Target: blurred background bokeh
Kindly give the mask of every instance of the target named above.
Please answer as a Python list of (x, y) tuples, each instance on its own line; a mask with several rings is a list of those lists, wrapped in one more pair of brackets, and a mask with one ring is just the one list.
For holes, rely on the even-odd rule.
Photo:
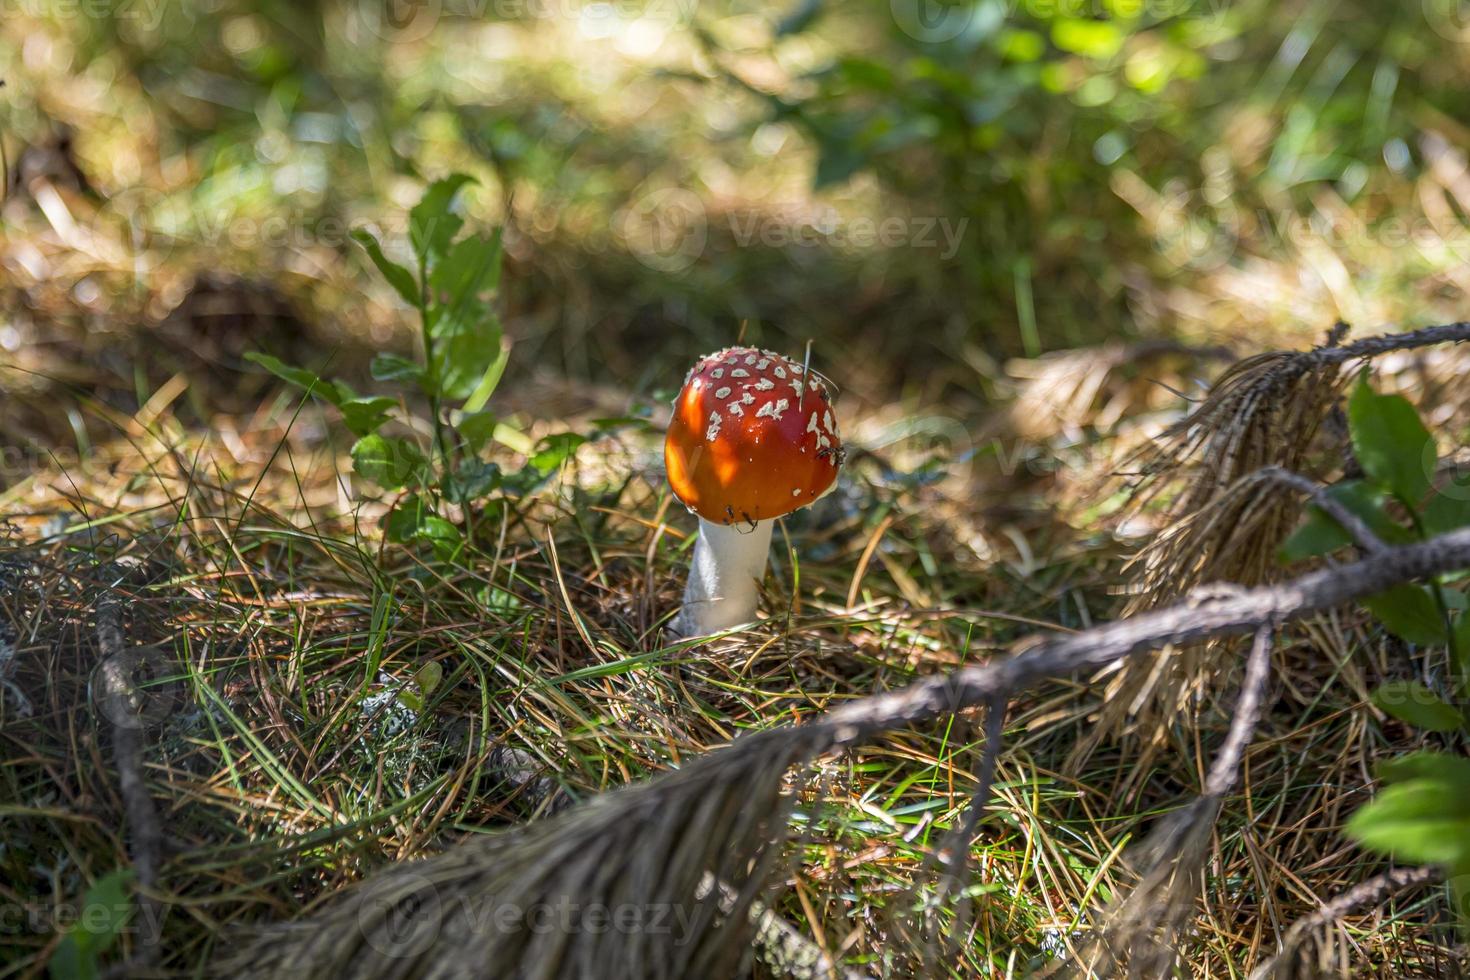
[[(654, 393), (693, 355), (745, 335), (768, 346), (842, 358), (844, 386), (871, 403), (902, 393), (974, 408), (989, 401), (1006, 360), (1120, 338), (1218, 345), (1314, 341), (1338, 318), (1366, 327), (1450, 320), (1466, 289), (1467, 25), (1454, 1), (991, 0), (962, 4), (796, 0), (790, 6), (686, 0), (363, 0), (359, 2), (109, 0), (100, 3), (10, 3), (0, 24), (3, 128), (12, 180), (0, 245), (5, 271), (3, 350), (49, 375), (86, 370), (121, 393), (142, 390), (134, 371), (163, 375), (197, 359), (228, 376), (243, 349), (312, 350), (351, 366), (369, 349), (409, 347), (412, 329), (346, 237), (360, 223), (379, 227), (403, 255), (402, 216), (427, 179), (460, 169), (480, 179), (465, 204), (474, 221), (505, 227), (508, 257), (504, 306), (514, 377), (537, 373)], [(49, 347), (68, 355), (45, 369)]]

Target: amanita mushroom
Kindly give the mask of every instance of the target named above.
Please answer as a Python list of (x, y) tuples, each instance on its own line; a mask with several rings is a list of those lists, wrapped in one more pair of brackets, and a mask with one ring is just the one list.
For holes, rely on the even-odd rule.
[(665, 462), (673, 493), (699, 518), (699, 535), (681, 610), (670, 627), (678, 636), (693, 637), (724, 630), (755, 619), (758, 583), (763, 577), (775, 519), (811, 503), (830, 489), (845, 456), (832, 412), (831, 395), (826, 380), (778, 353), (736, 346), (706, 356), (690, 371), (676, 400), (665, 444)]

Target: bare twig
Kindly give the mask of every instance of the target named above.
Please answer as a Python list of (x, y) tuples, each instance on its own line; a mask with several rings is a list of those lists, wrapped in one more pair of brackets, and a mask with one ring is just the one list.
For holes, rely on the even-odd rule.
[[(1221, 636), (1250, 633), (1261, 626), (1297, 620), (1318, 611), (1369, 596), (1406, 581), (1470, 567), (1470, 529), (1460, 529), (1422, 543), (1388, 548), (1355, 562), (1322, 569), (1280, 584), (1223, 592), (1217, 588), (1202, 587), (1171, 606), (1081, 632), (1047, 640), (1010, 657), (943, 676), (925, 679), (901, 690), (852, 702), (803, 727), (806, 737), (824, 745), (822, 750), (855, 744), (870, 735), (979, 705), (998, 693), (1014, 694), (1041, 680), (1104, 666), (1128, 655), (1170, 644), (1190, 643)], [(756, 738), (776, 736), (780, 729)]]
[(1340, 524), (1363, 550), (1374, 554), (1388, 547), (1359, 517), (1326, 492), (1326, 488), (1301, 475), (1277, 466), (1269, 466), (1255, 472), (1252, 478), (1267, 482), (1273, 482), (1290, 488), (1309, 497), (1312, 504), (1318, 507)]
[(990, 699), (986, 707), (983, 750), (976, 776), (976, 787), (964, 820), (950, 833), (941, 858), (946, 861), (945, 871), (938, 890), (938, 905), (950, 895), (961, 894), (962, 898), (956, 913), (955, 923), (945, 944), (946, 956), (954, 951), (968, 930), (972, 909), (972, 901), (962, 894), (963, 881), (968, 871), (970, 850), (990, 799), (1003, 739), (1004, 721), (1008, 698), (1002, 693)]
[(112, 727), (113, 754), (130, 837), (129, 857), (136, 876), (139, 937), (129, 968), (149, 967), (157, 961), (164, 905), (154, 894), (163, 841), (157, 813), (143, 777), (143, 739), (144, 723), (137, 706), (139, 698), (126, 655), (127, 646), (121, 623), (120, 599), (116, 591), (108, 586), (96, 606), (96, 631), (101, 661), (99, 669), (101, 706)]
[(1104, 977), (1126, 959), (1131, 976), (1171, 976), (1178, 955), (1177, 938), (1203, 883), (1203, 868), (1209, 841), (1226, 796), (1237, 784), (1244, 754), (1258, 723), (1268, 684), (1273, 629), (1268, 625), (1257, 629), (1247, 661), (1245, 676), (1227, 735), (1208, 771), (1199, 797), (1164, 820), (1130, 856), (1129, 863), (1140, 868), (1138, 885), (1103, 916), (1095, 938), (1075, 960), (1057, 965), (1069, 976)]
[(1204, 795), (1222, 797), (1231, 791), (1238, 780), (1244, 754), (1259, 720), (1265, 696), (1269, 674), (1272, 631), (1270, 627), (1264, 626), (1257, 630), (1247, 662), (1246, 673), (1226, 739), (1208, 773), (1204, 784)]
[(1369, 358), (1396, 351), (1413, 349), (1447, 343), (1470, 342), (1470, 322), (1457, 322), (1396, 334), (1389, 334), (1366, 338), (1344, 346), (1327, 345), (1301, 355), (1317, 363), (1343, 363), (1356, 359)]
[(1431, 866), (1397, 869), (1371, 878), (1331, 899), (1316, 912), (1294, 923), (1283, 938), (1280, 951), (1251, 972), (1250, 980), (1271, 980), (1276, 977), (1294, 976), (1295, 957), (1304, 942), (1311, 934), (1363, 906), (1380, 904), (1389, 897), (1404, 891), (1440, 881), (1445, 876), (1441, 869)]

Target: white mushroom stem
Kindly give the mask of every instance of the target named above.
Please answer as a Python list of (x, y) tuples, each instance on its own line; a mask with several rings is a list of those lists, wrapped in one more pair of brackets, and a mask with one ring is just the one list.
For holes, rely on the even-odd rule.
[(702, 636), (722, 631), (756, 619), (758, 586), (764, 575), (774, 524), (773, 520), (733, 525), (715, 524), (700, 517), (698, 538), (684, 596), (684, 605), (672, 624), (673, 632), (682, 637)]

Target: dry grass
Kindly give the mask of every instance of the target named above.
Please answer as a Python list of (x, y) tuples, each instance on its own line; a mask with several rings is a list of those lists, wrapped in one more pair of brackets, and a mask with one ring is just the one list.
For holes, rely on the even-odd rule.
[[(18, 636), (4, 704), (7, 900), (53, 914), (126, 857), (117, 799), (88, 685), (97, 665), (90, 626), (103, 562), (134, 562), (127, 627), (133, 642), (159, 644), (172, 668), (150, 731), (149, 786), (166, 816), (164, 967), (178, 969), (210, 959), (248, 927), (322, 907), (339, 887), (388, 862), (432, 852), (449, 841), (524, 822), (673, 765), (733, 737), (980, 657), (1037, 624), (1066, 628), (1117, 614), (1109, 591), (1122, 555), (1075, 542), (1021, 564), (1012, 550), (990, 565), (954, 553), (954, 536), (907, 491), (888, 488), (876, 463), (858, 463), (832, 507), (789, 529), (800, 559), (800, 594), (788, 621), (784, 594), (796, 567), (778, 557), (766, 631), (699, 653), (662, 643), (659, 622), (672, 611), (686, 540), (643, 456), (594, 443), (551, 488), (504, 512), (462, 567), (444, 568), (374, 541), (373, 514), (343, 482), (339, 446), (313, 410), (284, 400), (250, 419), (218, 419), (211, 435), (187, 430), (168, 413), (93, 421), (127, 430), (101, 440), (81, 467), (38, 472), (5, 496), (15, 526), (6, 553), (6, 615)], [(1198, 976), (1259, 962), (1285, 927), (1376, 868), (1335, 834), (1364, 793), (1371, 759), (1416, 737), (1362, 707), (1374, 679), (1395, 674), (1390, 645), (1355, 618), (1332, 615), (1297, 634), (1278, 652), (1260, 736), (1247, 752), (1245, 790), (1227, 800), (1206, 854), (1207, 882), (1186, 956)], [(958, 975), (1020, 975), (1088, 939), (1092, 904), (1122, 893), (1131, 880), (1121, 853), (1191, 793), (1227, 718), (1207, 709), (1145, 765), (1105, 741), (1076, 773), (1064, 768), (1094, 705), (1086, 687), (1059, 683), (1026, 698), (1011, 711), (993, 818), (975, 846), (974, 926), (951, 968)], [(923, 969), (923, 951), (893, 944), (894, 920), (933, 884), (925, 868), (972, 793), (978, 737), (964, 719), (886, 737), (818, 767), (812, 784), (789, 801), (798, 833), (779, 885), (777, 908), (818, 944), (852, 963), (898, 976)], [(1444, 976), (1451, 934), (1443, 903), (1421, 894), (1362, 922), (1360, 962), (1392, 963), (1400, 976)], [(56, 938), (49, 925), (5, 940), (14, 973), (44, 962)], [(417, 713), (393, 697), (428, 662), (441, 663), (446, 680)], [(1208, 686), (1224, 699), (1236, 688), (1228, 669)]]

